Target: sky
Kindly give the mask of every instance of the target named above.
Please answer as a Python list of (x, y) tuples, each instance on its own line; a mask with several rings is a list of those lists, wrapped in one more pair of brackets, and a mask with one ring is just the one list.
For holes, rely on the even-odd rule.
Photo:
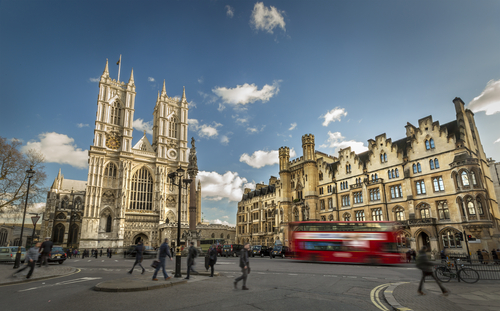
[(117, 60), (122, 55), (120, 80), (127, 81), (133, 68), (136, 88), (134, 144), (141, 138), (145, 129), (150, 141), (154, 105), (164, 80), (169, 97), (180, 97), (184, 86), (189, 104), (189, 137), (195, 137), (202, 190), (202, 209), (204, 221), (235, 225), (237, 206), (245, 187), (254, 188), (256, 183), (268, 183), (270, 176), (279, 176), (278, 147), (290, 146), (292, 158), (302, 156), (301, 137), (305, 134), (315, 134), (315, 149), (337, 157), (339, 149), (349, 147), (358, 153), (366, 150), (368, 140), (384, 133), (394, 141), (404, 137), (407, 121), (417, 126), (419, 119), (430, 115), (442, 124), (455, 120), (456, 116), (452, 100), (459, 96), (473, 112), (486, 155), (500, 162), (500, 1), (355, 1), (93, 1), (0, 1), (0, 136), (21, 141), (23, 151), (33, 148), (42, 152), (46, 158), (47, 188), (51, 185), (60, 167), (66, 179), (87, 180), (87, 152), (92, 142), (97, 103), (98, 82), (108, 58), (111, 77), (118, 78)]

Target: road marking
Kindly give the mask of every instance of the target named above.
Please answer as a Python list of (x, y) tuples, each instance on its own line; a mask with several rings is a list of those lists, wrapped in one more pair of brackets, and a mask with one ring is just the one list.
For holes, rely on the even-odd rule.
[(294, 276), (299, 274), (288, 274), (290, 275), (294, 275)]
[(383, 284), (376, 287), (371, 291), (370, 296), (372, 303), (379, 309), (385, 311), (389, 311), (382, 303), (380, 300), (379, 295), (380, 291), (382, 291), (382, 290), (390, 285), (390, 283), (386, 284)]
[(115, 260), (115, 262), (118, 262), (118, 260)]
[(88, 262), (91, 262), (93, 260), (88, 260)]
[(55, 286), (72, 284), (82, 282), (95, 280), (100, 279), (102, 279), (102, 277), (85, 277), (77, 279), (64, 281), (53, 284), (36, 287), (26, 289), (17, 291), (20, 292), (29, 291), (41, 288)]
[(101, 261), (104, 262), (104, 260)]

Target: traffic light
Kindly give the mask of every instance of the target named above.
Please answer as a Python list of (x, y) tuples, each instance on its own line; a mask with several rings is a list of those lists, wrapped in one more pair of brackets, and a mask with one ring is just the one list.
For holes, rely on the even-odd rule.
[(475, 239), (472, 235), (467, 235), (467, 240), (470, 241), (476, 241), (476, 237)]
[(459, 233), (456, 233), (455, 237), (456, 235), (456, 237), (459, 241), (463, 241), (464, 240), (463, 237), (463, 233), (461, 232), (457, 232)]

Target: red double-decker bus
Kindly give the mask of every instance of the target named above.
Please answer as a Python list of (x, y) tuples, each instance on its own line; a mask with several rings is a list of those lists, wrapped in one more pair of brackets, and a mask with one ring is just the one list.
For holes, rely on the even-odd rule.
[(313, 261), (348, 263), (385, 264), (394, 264), (401, 263), (401, 255), (398, 253), (393, 222), (358, 221), (341, 221), (337, 222), (325, 221), (305, 221), (290, 223), (290, 238), (292, 250), (296, 259), (300, 260)]

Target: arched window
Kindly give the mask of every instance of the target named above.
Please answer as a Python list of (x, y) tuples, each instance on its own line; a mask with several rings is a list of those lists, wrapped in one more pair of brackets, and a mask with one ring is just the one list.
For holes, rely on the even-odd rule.
[(53, 239), (53, 243), (56, 244), (62, 244), (64, 240), (65, 228), (65, 227), (63, 224), (59, 223), (54, 228)]
[(343, 220), (346, 221), (350, 221), (351, 216), (350, 214), (346, 212), (346, 213), (343, 214)]
[(356, 221), (365, 221), (365, 214), (363, 210), (359, 210), (361, 211), (355, 211), (355, 217)]
[(108, 163), (105, 169), (104, 176), (105, 177), (112, 178), (116, 178), (117, 167), (116, 166), (114, 163), (110, 162), (111, 163)]
[(473, 199), (470, 197), (468, 197), (467, 200), (467, 207), (469, 215), (476, 215), (476, 212)]
[(421, 171), (421, 167), (420, 163), (417, 163), (417, 170), (419, 174)]
[(321, 221), (326, 221), (326, 220), (325, 216), (321, 216)]
[(378, 181), (378, 175), (376, 172), (375, 177), (375, 181)]
[(215, 238), (215, 233), (212, 233), (211, 236), (211, 238)]
[(82, 201), (81, 197), (77, 197), (75, 200), (75, 208), (78, 210), (82, 209)]
[(458, 233), (458, 231), (454, 231), (450, 229), (446, 230), (444, 230), (441, 235), (442, 237), (443, 247), (446, 248), (460, 248), (462, 247), (461, 242), (457, 236), (456, 237), (456, 233)]
[(111, 106), (110, 108), (111, 110), (110, 122), (111, 124), (120, 125), (121, 110), (120, 105), (116, 100)]
[(394, 169), (393, 170), (392, 168), (391, 173), (392, 178), (395, 178)]
[(477, 181), (476, 179), (475, 172), (473, 171), (470, 172), (472, 184), (475, 186), (477, 185)]
[(69, 235), (68, 239), (70, 244), (74, 244), (78, 243), (79, 226), (77, 224), (73, 224), (70, 229)]
[(382, 153), (380, 156), (381, 163), (382, 162), (383, 163), (384, 162), (384, 158)]
[(227, 237), (228, 241), (230, 238), (230, 234), (228, 234)]
[(145, 210), (152, 210), (153, 181), (151, 175), (148, 170), (144, 167), (135, 172), (132, 179), (131, 186), (131, 192), (130, 209)]
[(422, 204), (420, 208), (420, 213), (421, 219), (426, 219), (431, 218), (430, 210), (430, 206), (426, 204)]
[(435, 141), (431, 138), (429, 142), (430, 142), (430, 148), (433, 149), (435, 148), (434, 142)]
[(111, 232), (112, 228), (112, 219), (111, 215), (108, 215), (106, 221), (106, 227), (105, 231), (107, 232)]
[(430, 148), (430, 144), (428, 140), (426, 140), (425, 143), (426, 149), (429, 150)]
[(295, 221), (299, 221), (299, 214), (298, 209), (295, 209), (294, 212), (294, 219)]
[(176, 138), (177, 136), (177, 119), (173, 117), (172, 116), (169, 122), (169, 137)]
[(469, 179), (466, 171), (462, 171), (461, 175), (462, 183), (463, 186), (469, 186)]
[(391, 170), (388, 170), (388, 179), (391, 179)]
[(382, 221), (383, 219), (382, 213), (382, 209), (380, 208), (374, 208), (376, 209), (372, 209), (372, 220), (375, 221)]
[(330, 214), (328, 217), (329, 222), (330, 221), (333, 221), (333, 215)]
[(438, 158), (434, 159), (434, 165), (435, 169), (436, 169), (440, 168), (438, 159), (436, 159)]
[(412, 168), (413, 166), (413, 173), (416, 174), (417, 173), (417, 169), (416, 164), (413, 164)]
[(434, 168), (434, 161), (432, 159), (429, 161), (430, 169), (433, 170)]
[(437, 204), (439, 219), (450, 219), (449, 211), (448, 206), (446, 201), (439, 201)]
[(481, 197), (479, 195), (476, 199), (477, 205), (477, 210), (480, 215), (484, 215), (484, 211)]
[(384, 153), (384, 162), (387, 162), (387, 154)]
[(396, 167), (395, 172), (396, 178), (399, 178), (399, 172), (397, 168)]
[[(220, 238), (223, 239), (224, 238), (224, 234), (222, 233), (221, 232)], [(266, 223), (266, 225), (267, 225), (267, 224)]]
[(394, 209), (395, 215), (396, 222), (397, 221), (401, 221), (405, 220), (404, 213), (404, 209), (401, 207), (397, 207)]

